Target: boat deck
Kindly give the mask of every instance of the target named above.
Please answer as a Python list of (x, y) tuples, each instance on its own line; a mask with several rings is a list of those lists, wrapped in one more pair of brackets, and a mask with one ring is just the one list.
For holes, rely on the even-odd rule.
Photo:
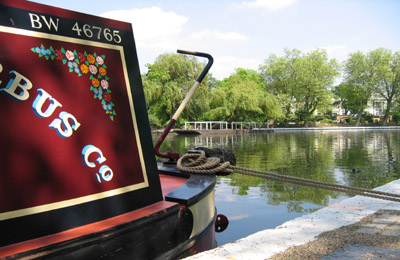
[(162, 174), (160, 174), (160, 179), (162, 191), (165, 200), (165, 196), (178, 188), (184, 184), (188, 179), (180, 177), (171, 176)]

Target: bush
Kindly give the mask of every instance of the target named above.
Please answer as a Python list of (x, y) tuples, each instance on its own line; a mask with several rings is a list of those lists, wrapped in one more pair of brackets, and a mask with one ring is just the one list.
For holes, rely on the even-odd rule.
[(363, 114), (361, 117), (361, 118), (360, 122), (365, 123), (365, 122), (372, 123), (373, 123), (373, 115), (369, 114)]
[(400, 112), (395, 112), (392, 114), (393, 122), (397, 123), (400, 122)]
[(357, 123), (356, 122), (356, 119), (351, 117), (347, 119), (348, 121), (348, 123), (353, 124)]
[(149, 116), (149, 120), (150, 126), (152, 129), (157, 128), (162, 128), (162, 124), (160, 120), (156, 115), (149, 113), (148, 116)]
[(336, 121), (329, 119), (324, 119), (319, 122), (323, 123), (327, 123), (331, 124), (338, 123)]

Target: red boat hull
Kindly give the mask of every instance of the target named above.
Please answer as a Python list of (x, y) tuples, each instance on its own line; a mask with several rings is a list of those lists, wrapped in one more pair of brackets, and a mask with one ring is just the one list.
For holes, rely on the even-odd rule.
[[(174, 196), (174, 200), (180, 200), (174, 193), (186, 194), (186, 198), (181, 198), (181, 203), (164, 201), (121, 215), (51, 235), (34, 239), (0, 248), (0, 258), (19, 259), (27, 258), (66, 259), (132, 259), (176, 259), (216, 247), (214, 226), (216, 215), (213, 202), (213, 191), (214, 183), (210, 177), (205, 177), (206, 188), (201, 193), (189, 191), (198, 190), (201, 176), (191, 178), (161, 175), (161, 183), (165, 183), (165, 191)], [(214, 208), (212, 212), (202, 212), (202, 216), (198, 216), (194, 208), (199, 206), (203, 208)], [(195, 223), (204, 223), (203, 226), (195, 228)], [(172, 186), (177, 189), (171, 191)], [(200, 231), (194, 232), (194, 228)]]

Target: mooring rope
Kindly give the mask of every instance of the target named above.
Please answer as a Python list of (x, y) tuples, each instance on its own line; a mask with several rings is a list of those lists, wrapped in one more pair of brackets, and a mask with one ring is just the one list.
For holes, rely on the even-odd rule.
[(220, 163), (220, 159), (215, 157), (206, 158), (204, 151), (198, 150), (197, 153), (191, 153), (185, 154), (178, 159), (177, 166), (180, 171), (197, 174), (216, 174), (220, 172), (227, 173), (236, 173), (278, 181), (324, 189), (341, 192), (353, 195), (359, 195), (391, 201), (400, 202), (400, 194), (391, 193), (362, 188), (354, 187), (307, 179), (291, 176), (275, 173), (257, 170), (241, 167), (233, 166), (228, 162)]

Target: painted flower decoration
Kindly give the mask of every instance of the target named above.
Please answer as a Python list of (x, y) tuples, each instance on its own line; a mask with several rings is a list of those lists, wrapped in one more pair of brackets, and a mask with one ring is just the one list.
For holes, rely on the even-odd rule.
[(99, 65), (103, 65), (104, 64), (104, 60), (101, 56), (97, 56), (96, 59), (96, 60)]
[(69, 50), (68, 49), (65, 53), (66, 58), (71, 61), (75, 59), (75, 56), (73, 52)]
[(101, 85), (103, 89), (108, 89), (109, 85), (108, 81), (103, 79), (101, 81)]
[(94, 97), (101, 100), (103, 97), (103, 90), (100, 88), (96, 88), (92, 91), (94, 92)]
[[(55, 55), (57, 60), (62, 60), (63, 59), (63, 55), (60, 50), (55, 50)], [(47, 57), (46, 59), (48, 59)]]
[(85, 64), (81, 64), (80, 69), (81, 70), (83, 74), (87, 74), (89, 71), (89, 69), (87, 65)]
[(95, 87), (99, 87), (100, 83), (98, 79), (97, 78), (93, 78), (92, 81), (92, 85)]
[(80, 63), (84, 63), (86, 60), (86, 58), (84, 54), (80, 52), (78, 54), (78, 58)]
[(89, 65), (89, 69), (90, 73), (94, 75), (97, 74), (98, 71), (96, 66), (93, 65)]
[(88, 54), (87, 56), (87, 60), (90, 64), (94, 64), (96, 60), (96, 59), (92, 54)]
[(103, 99), (107, 101), (111, 101), (112, 97), (111, 97), (110, 93), (107, 93), (107, 92), (103, 94)]
[(100, 67), (99, 70), (100, 75), (105, 76), (107, 73), (106, 69), (102, 67)]
[(116, 112), (114, 108), (114, 104), (112, 101), (111, 91), (109, 88), (109, 81), (110, 79), (107, 74), (107, 67), (105, 64), (105, 55), (89, 54), (85, 51), (84, 53), (73, 50), (66, 50), (62, 47), (59, 49), (55, 49), (51, 46), (46, 49), (43, 44), (39, 47), (35, 47), (31, 48), (32, 52), (37, 53), (39, 57), (43, 57), (47, 60), (60, 60), (65, 66), (66, 64), (70, 72), (75, 72), (79, 77), (84, 75), (84, 74), (89, 76), (90, 84), (90, 90), (94, 93), (93, 97), (101, 102), (102, 107), (111, 120), (114, 120), (114, 116), (116, 116)]

